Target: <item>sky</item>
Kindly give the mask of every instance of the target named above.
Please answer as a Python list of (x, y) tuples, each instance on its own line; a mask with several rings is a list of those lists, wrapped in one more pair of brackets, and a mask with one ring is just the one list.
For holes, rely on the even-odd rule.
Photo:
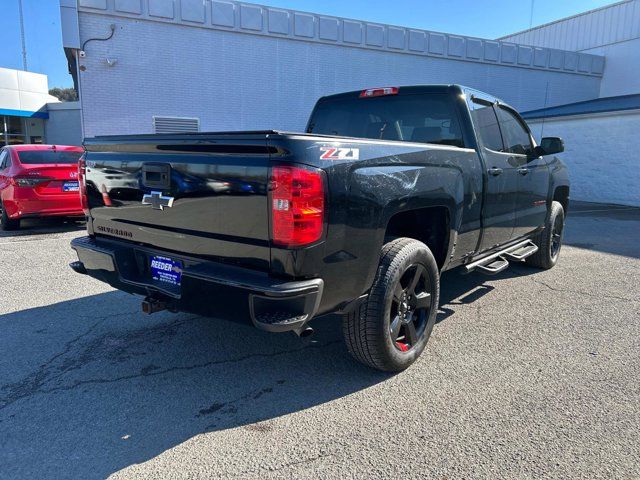
[[(492, 39), (529, 28), (531, 22), (535, 26), (612, 3), (612, 0), (266, 0), (262, 2), (248, 2), (363, 20)], [(47, 74), (49, 78), (49, 87), (68, 87), (72, 85), (62, 46), (58, 0), (22, 0), (24, 17), (27, 58), (27, 70)], [(2, 4), (0, 23), (0, 67), (23, 69), (19, 22), (19, 0), (0, 0)]]

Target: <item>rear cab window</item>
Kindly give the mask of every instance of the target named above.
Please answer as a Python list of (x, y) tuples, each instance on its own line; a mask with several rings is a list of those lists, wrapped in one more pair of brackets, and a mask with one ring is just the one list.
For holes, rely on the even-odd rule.
[(73, 151), (49, 150), (28, 150), (26, 151), (19, 151), (18, 156), (21, 164), (77, 164), (82, 152)]
[(328, 98), (319, 102), (313, 112), (306, 133), (373, 139), (436, 144), (465, 148), (460, 122), (452, 97), (445, 93), (426, 93), (422, 94), (389, 95), (371, 98)]

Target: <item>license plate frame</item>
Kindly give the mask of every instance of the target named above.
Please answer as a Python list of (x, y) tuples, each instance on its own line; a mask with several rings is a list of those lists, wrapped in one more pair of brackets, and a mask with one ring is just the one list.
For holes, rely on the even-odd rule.
[(79, 190), (79, 182), (77, 181), (65, 181), (62, 186), (62, 191), (66, 193), (71, 192), (78, 192)]
[(154, 283), (173, 289), (180, 289), (181, 285), (183, 269), (183, 265), (182, 261), (161, 255), (151, 255), (149, 258), (149, 266), (151, 279)]

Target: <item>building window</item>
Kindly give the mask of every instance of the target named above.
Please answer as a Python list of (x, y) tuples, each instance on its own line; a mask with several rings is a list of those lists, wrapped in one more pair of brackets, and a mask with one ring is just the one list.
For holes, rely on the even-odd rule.
[(1, 129), (0, 146), (21, 144), (25, 143), (25, 126), (24, 119), (20, 117), (10, 116), (2, 116), (0, 124)]
[(43, 120), (35, 118), (26, 118), (14, 116), (0, 116), (0, 147), (7, 145), (14, 145), (28, 143), (34, 144), (37, 143), (43, 143)]

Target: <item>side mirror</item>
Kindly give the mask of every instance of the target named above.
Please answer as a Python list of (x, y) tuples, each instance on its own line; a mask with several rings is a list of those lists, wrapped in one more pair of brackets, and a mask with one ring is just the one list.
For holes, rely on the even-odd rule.
[(560, 153), (564, 151), (564, 141), (559, 137), (542, 137), (540, 145), (536, 147), (535, 152), (538, 156), (542, 156), (555, 154)]

